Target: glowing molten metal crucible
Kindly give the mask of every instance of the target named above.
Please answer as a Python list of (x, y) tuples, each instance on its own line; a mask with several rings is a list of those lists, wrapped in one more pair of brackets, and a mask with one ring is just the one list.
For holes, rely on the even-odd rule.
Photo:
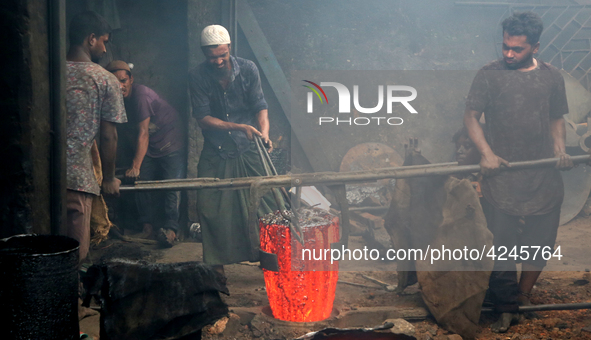
[(338, 262), (330, 263), (330, 256), (327, 260), (302, 259), (302, 249), (316, 250), (317, 254), (331, 248), (331, 243), (339, 242), (339, 218), (319, 209), (300, 209), (298, 213), (300, 225), (303, 231), (303, 245), (291, 237), (291, 233), (287, 223), (279, 212), (267, 215), (260, 220), (260, 241), (262, 251), (277, 254), (280, 272), (263, 270), (267, 293), (271, 309), (275, 318), (286, 321), (303, 322), (312, 322), (319, 321), (329, 318), (332, 311), (338, 277)]

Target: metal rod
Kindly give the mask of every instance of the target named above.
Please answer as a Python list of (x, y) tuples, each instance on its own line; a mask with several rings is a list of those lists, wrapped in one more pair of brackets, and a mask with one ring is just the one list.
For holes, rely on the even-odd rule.
[[(278, 189), (272, 189), (273, 195), (280, 213), (287, 221), (293, 237), (295, 237), (298, 242), (303, 245), (303, 232), (299, 225), (299, 219), (296, 209), (292, 209), (293, 218), (287, 215), (281, 208), (281, 203), (280, 198), (276, 191)], [(255, 136), (255, 143), (257, 146), (258, 152), (261, 158), (261, 162), (265, 170), (265, 174), (268, 176), (272, 175), (277, 176), (278, 174), (260, 136)], [(291, 208), (292, 204), (289, 195), (283, 187), (279, 189), (283, 195), (284, 199), (289, 205)]]
[[(231, 189), (248, 189), (255, 182), (260, 182), (262, 186), (273, 187), (300, 186), (308, 186), (320, 184), (330, 185), (335, 184), (370, 182), (386, 178), (406, 178), (474, 173), (480, 171), (480, 165), (467, 165), (461, 166), (446, 165), (438, 166), (434, 165), (420, 168), (403, 167), (349, 172), (327, 172), (258, 177), (225, 179), (209, 178), (202, 178), (181, 180), (167, 180), (148, 183), (138, 181), (135, 186), (121, 186), (121, 191), (162, 190)], [(501, 167), (500, 171), (512, 171), (526, 169), (546, 167), (552, 167), (558, 162), (559, 158), (545, 159), (510, 163), (510, 167)], [(590, 160), (590, 155), (570, 156), (574, 164), (584, 163)]]
[(293, 208), (295, 210), (299, 209), (300, 205), (301, 198), (302, 192), (302, 188), (303, 187), (299, 186), (297, 188), (296, 186), (295, 199), (296, 200), (292, 200)]
[[(553, 304), (534, 305), (528, 306), (519, 306), (517, 311), (520, 312), (549, 311), (552, 310), (572, 310), (587, 309), (591, 309), (591, 302), (585, 302), (587, 303)], [(494, 308), (482, 308), (481, 313), (492, 313), (496, 312)]]
[(299, 225), (298, 217), (292, 209), (292, 213), (294, 213), (293, 218), (287, 215), (286, 211), (281, 209), (281, 205), (280, 198), (276, 190), (272, 190), (273, 195), (276, 203), (279, 209), (279, 212), (282, 216), (287, 222), (292, 236), (302, 245), (304, 245), (303, 236), (303, 232)]
[(574, 7), (582, 7), (585, 5), (551, 5), (533, 4), (519, 3), (497, 2), (479, 2), (461, 1), (457, 1), (453, 4), (461, 6), (471, 6), (494, 7), (506, 7), (510, 6), (522, 8), (523, 7), (563, 7), (567, 6)]
[(358, 287), (374, 289), (383, 289), (383, 287), (377, 286), (371, 286), (357, 283), (345, 281), (339, 280), (338, 279), (337, 283), (341, 283)]
[(271, 175), (278, 175), (278, 173), (276, 169), (264, 144), (260, 136), (255, 136), (255, 139), (262, 157), (264, 157), (271, 171)]
[(263, 165), (265, 175), (268, 176), (272, 176), (277, 174), (273, 173), (267, 163), (264, 155), (262, 149), (264, 149), (264, 145), (262, 146), (261, 147), (262, 142), (260, 138), (261, 137), (255, 136), (254, 139), (261, 162), (262, 167)]
[[(184, 183), (203, 182), (207, 183), (211, 182), (215, 182), (219, 183), (221, 180), (218, 178), (186, 178), (184, 179), (155, 180), (137, 181), (136, 184), (146, 185), (151, 184), (174, 183)], [(456, 162), (449, 162), (445, 163), (439, 163), (419, 165), (407, 166), (391, 167), (378, 169), (381, 170), (406, 170), (413, 169), (434, 168), (448, 166), (456, 166), (459, 164)], [(131, 188), (129, 186), (121, 188)]]

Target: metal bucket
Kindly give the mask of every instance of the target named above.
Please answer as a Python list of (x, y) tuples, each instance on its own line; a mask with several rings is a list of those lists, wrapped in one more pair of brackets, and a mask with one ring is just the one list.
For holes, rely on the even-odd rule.
[(330, 259), (315, 261), (311, 259), (306, 260), (302, 258), (303, 249), (313, 250), (319, 254), (323, 254), (324, 249), (331, 249), (331, 244), (339, 241), (339, 218), (328, 213), (312, 213), (308, 214), (319, 219), (314, 222), (308, 222), (309, 218), (304, 218), (300, 209), (300, 225), (303, 231), (303, 245), (292, 239), (291, 231), (285, 222), (273, 218), (277, 214), (269, 214), (260, 220), (260, 230), (261, 250), (270, 253), (277, 254), (277, 260), (280, 268), (278, 272), (263, 269), (266, 290), (273, 317), (279, 320), (297, 322), (315, 322), (324, 320), (330, 317), (333, 311), (333, 306), (338, 278), (338, 261), (332, 263)]
[(0, 300), (5, 317), (0, 319), (2, 337), (8, 339), (79, 339), (78, 306), (79, 281), (78, 276), (79, 246), (78, 241), (64, 236), (46, 235), (17, 235), (0, 241)]

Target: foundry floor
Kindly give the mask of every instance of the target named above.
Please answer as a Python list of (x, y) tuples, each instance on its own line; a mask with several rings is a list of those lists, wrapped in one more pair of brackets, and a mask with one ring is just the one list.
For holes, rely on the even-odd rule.
[[(349, 271), (340, 271), (338, 280), (357, 283), (369, 287), (362, 287), (339, 283), (336, 294), (335, 307), (341, 314), (366, 307), (412, 307), (420, 309), (423, 305), (417, 285), (408, 287), (402, 295), (389, 292), (362, 278), (359, 274), (364, 274), (394, 285), (397, 281), (394, 262), (385, 262), (369, 271), (361, 264), (350, 264)], [(552, 303), (591, 302), (591, 287), (589, 274), (578, 268), (580, 263), (566, 263), (567, 271), (543, 271), (535, 290), (533, 300), (535, 304)], [(127, 243), (117, 240), (108, 240), (91, 249), (91, 258), (95, 263), (103, 256), (128, 258), (134, 260), (143, 260), (164, 263), (191, 261), (200, 261), (202, 257), (202, 243), (192, 242), (182, 242), (169, 249), (159, 249), (155, 246), (136, 243)], [(255, 265), (247, 264), (226, 265), (227, 282), (231, 295), (222, 297), (230, 308), (254, 309), (268, 305), (262, 271)], [(538, 323), (532, 321), (512, 328), (515, 332), (536, 334), (536, 339), (591, 339), (591, 333), (586, 333), (583, 327), (591, 325), (591, 310), (581, 311), (547, 312), (541, 313), (545, 318)], [(580, 261), (591, 261), (589, 242), (589, 229), (591, 225), (591, 216), (577, 218), (560, 228), (557, 243), (569, 252), (577, 254)], [(446, 333), (431, 320), (414, 323), (420, 339), (427, 338), (422, 336), (430, 332), (434, 340), (447, 339)], [(279, 327), (275, 327), (270, 334), (259, 336), (259, 339), (289, 339), (306, 334), (310, 329), (295, 326), (291, 332), (280, 332)], [(99, 340), (99, 315), (80, 320), (81, 331), (87, 333), (95, 340)], [(231, 336), (204, 334), (203, 339), (250, 339), (255, 338), (248, 325), (241, 323), (239, 331)], [(568, 329), (545, 330), (543, 324), (547, 318), (560, 318), (568, 324)], [(491, 320), (486, 320), (481, 323), (484, 332), (477, 339), (509, 339), (513, 334), (511, 330), (501, 338), (487, 330)], [(359, 237), (351, 237), (350, 248), (363, 247), (363, 240)], [(379, 326), (384, 320), (376, 318), (366, 322), (365, 327)], [(539, 332), (546, 332), (546, 336), (538, 337)]]
[[(356, 271), (348, 271), (339, 273), (339, 280), (353, 282), (375, 288), (366, 288), (342, 284), (338, 284), (334, 307), (340, 312), (367, 306), (402, 306), (406, 307), (423, 306), (417, 287), (408, 287), (403, 296), (397, 296), (358, 276), (362, 273), (396, 285), (395, 262), (385, 262), (374, 272), (361, 272), (363, 265), (352, 262), (349, 267)], [(144, 260), (159, 263), (169, 263), (202, 260), (202, 244), (195, 242), (181, 242), (170, 249), (160, 249), (154, 245), (147, 245), (136, 243), (128, 243), (117, 240), (108, 240), (91, 249), (91, 258), (93, 262), (98, 262), (101, 257), (121, 257), (136, 260)], [(224, 300), (232, 311), (232, 307), (252, 307), (267, 306), (268, 302), (262, 270), (255, 264), (244, 263), (225, 266), (226, 275), (228, 279), (227, 284), (230, 291), (230, 296), (223, 296)], [(95, 340), (99, 339), (99, 315), (84, 318), (80, 323), (80, 329)], [(361, 246), (362, 238), (353, 236), (349, 244)], [(306, 329), (296, 329), (293, 335), (301, 336), (307, 333)], [(378, 326), (381, 322), (376, 323), (368, 326)]]

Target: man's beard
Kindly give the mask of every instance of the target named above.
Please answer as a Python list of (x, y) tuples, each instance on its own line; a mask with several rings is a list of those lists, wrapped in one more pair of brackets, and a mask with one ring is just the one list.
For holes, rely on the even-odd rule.
[(211, 67), (211, 72), (214, 77), (218, 80), (223, 80), (230, 79), (231, 77), (232, 71), (229, 67), (225, 66), (227, 67), (219, 68)]
[(504, 60), (506, 67), (511, 70), (516, 70), (529, 67), (533, 65), (533, 53), (530, 53), (523, 61), (516, 63), (508, 63)]

